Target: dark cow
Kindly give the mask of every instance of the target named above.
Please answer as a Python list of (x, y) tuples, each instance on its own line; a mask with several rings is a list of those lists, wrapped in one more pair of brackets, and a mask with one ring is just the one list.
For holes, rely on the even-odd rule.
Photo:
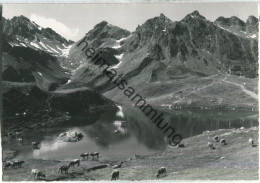
[(99, 152), (95, 152), (93, 153), (88, 154), (93, 157), (91, 158), (94, 159), (96, 155), (97, 159), (99, 158)]
[(219, 142), (219, 136), (216, 136), (212, 139), (216, 142)]
[(84, 153), (79, 156), (82, 157), (84, 161), (85, 160), (86, 156), (88, 160), (89, 154), (90, 153)]
[(4, 166), (4, 169), (6, 169), (10, 167), (11, 168), (13, 164), (13, 162), (7, 161)]
[(14, 161), (13, 165), (12, 163), (11, 169), (16, 168), (21, 168), (21, 167), (24, 162), (25, 161)]
[(80, 134), (77, 134), (78, 140), (82, 140), (83, 136), (84, 137), (82, 133), (78, 133)]
[(70, 166), (61, 166), (58, 171), (58, 173), (61, 172), (61, 173), (65, 172), (65, 174), (67, 174)]
[(119, 179), (119, 171), (118, 170), (114, 170), (111, 175), (111, 180), (115, 180)]
[(69, 163), (69, 168), (71, 165), (73, 168), (76, 163), (78, 167), (80, 164), (80, 160), (78, 159), (76, 159), (74, 160)]
[(166, 169), (165, 167), (161, 167), (158, 171), (157, 174), (157, 178), (159, 178), (163, 176), (166, 176), (166, 172), (167, 174)]

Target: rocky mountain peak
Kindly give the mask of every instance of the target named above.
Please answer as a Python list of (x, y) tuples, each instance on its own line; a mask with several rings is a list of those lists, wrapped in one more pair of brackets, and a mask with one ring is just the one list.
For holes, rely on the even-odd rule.
[(40, 34), (46, 38), (53, 39), (54, 39), (63, 43), (68, 44), (72, 42), (68, 41), (53, 30), (50, 28), (43, 28), (34, 22), (29, 20), (28, 18), (22, 15), (20, 16), (16, 16), (9, 20), (5, 20), (4, 27), (4, 31), (5, 35), (12, 37), (20, 36), (20, 37), (31, 40), (36, 38), (34, 37), (38, 35), (36, 34)]
[(194, 20), (200, 20), (204, 21), (207, 19), (203, 16), (196, 10), (197, 11), (194, 11), (186, 16), (186, 17), (183, 18), (182, 21), (187, 21), (185, 22), (189, 21), (187, 22)]
[(11, 19), (4, 19), (3, 17), (3, 37), (4, 39), (3, 48), (6, 49), (9, 47), (27, 47), (31, 48), (35, 50), (42, 50), (50, 53), (54, 55), (63, 55), (63, 53), (64, 49), (67, 49), (68, 45), (72, 44), (73, 42), (66, 39), (60, 35), (50, 28), (43, 28), (34, 22), (29, 20), (27, 17), (20, 15), (22, 16), (16, 16)]
[(108, 23), (107, 21), (103, 21), (94, 26), (94, 28), (87, 33), (86, 36), (87, 36), (89, 40), (97, 40), (97, 45), (95, 46), (99, 46), (102, 42), (101, 39), (105, 38), (109, 38), (120, 39), (129, 35), (130, 33), (130, 32), (126, 30), (113, 25)]
[(222, 24), (227, 24), (228, 20), (228, 19), (222, 16), (218, 17), (215, 21), (215, 23)]
[(226, 18), (222, 16), (218, 18), (217, 18), (214, 23), (219, 26), (223, 28), (230, 29), (228, 30), (235, 31), (244, 31), (246, 30), (246, 26), (245, 22), (242, 21), (242, 20), (235, 16), (229, 17), (231, 18)]
[(255, 16), (250, 15), (252, 16), (249, 16), (246, 22), (246, 24), (255, 24), (259, 21), (258, 20)]
[(11, 20), (15, 21), (24, 22), (29, 22), (30, 20), (26, 17), (22, 15), (18, 16), (14, 16)]
[(249, 33), (257, 33), (258, 31), (258, 19), (254, 16), (249, 16), (246, 22), (246, 31)]
[(189, 15), (191, 15), (196, 17), (200, 17), (201, 16), (199, 12), (196, 10), (194, 11)]
[(164, 19), (168, 19), (162, 12), (159, 17), (159, 18), (163, 20)]
[(35, 34), (38, 33), (40, 33), (40, 30), (38, 25), (32, 22), (27, 18), (23, 16), (16, 16), (11, 19), (5, 19), (4, 24), (4, 28), (3, 30), (4, 34), (10, 37), (20, 36), (25, 38), (32, 39), (33, 39)]
[(103, 21), (94, 26), (94, 29), (98, 29), (96, 30), (103, 29), (107, 24), (108, 26), (108, 22), (107, 21)]
[(147, 20), (145, 23), (140, 26), (138, 24), (137, 30), (136, 28), (136, 32), (150, 32), (155, 29), (159, 28), (163, 28), (167, 27), (169, 23), (174, 23), (171, 20), (162, 13), (161, 12), (160, 16), (155, 17)]
[(238, 18), (239, 17), (233, 16), (230, 18), (230, 24), (237, 24), (243, 26), (245, 25), (245, 22)]

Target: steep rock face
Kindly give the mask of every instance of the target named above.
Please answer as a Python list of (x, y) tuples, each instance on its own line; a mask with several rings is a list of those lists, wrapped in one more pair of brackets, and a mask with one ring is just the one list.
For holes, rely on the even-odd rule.
[[(186, 68), (194, 73), (201, 73), (207, 75), (220, 73), (224, 74), (230, 72), (233, 68), (238, 66), (240, 74), (249, 77), (257, 77), (257, 41), (255, 37), (250, 36), (250, 34), (242, 33), (238, 35), (235, 31), (245, 31), (247, 27), (245, 23), (236, 17), (227, 18), (221, 17), (216, 20), (215, 23), (209, 21), (196, 11), (183, 18), (180, 22), (173, 22), (162, 14), (159, 16), (146, 21), (143, 25), (137, 27), (135, 31), (120, 43), (118, 47), (113, 46), (113, 44), (108, 42), (90, 44), (95, 48), (95, 46), (110, 44), (111, 49), (115, 57), (119, 57), (119, 66), (114, 67), (120, 72), (126, 74), (144, 67), (138, 67), (145, 59), (149, 58), (151, 64), (146, 64), (147, 80), (152, 74), (154, 77), (156, 71), (161, 63), (168, 65), (163, 71), (171, 70), (175, 66)], [(82, 67), (75, 71), (75, 76), (72, 78), (80, 77), (84, 80), (79, 73), (83, 70), (87, 71), (83, 63)], [(104, 27), (105, 23), (101, 23), (98, 27), (98, 31), (96, 30), (90, 31), (92, 35), (98, 32)], [(94, 70), (92, 78), (101, 77), (95, 72), (99, 70)], [(165, 75), (160, 78), (166, 80), (172, 77), (164, 74)], [(85, 39), (91, 43), (92, 37)], [(86, 65), (88, 65), (88, 61), (85, 59)], [(139, 75), (130, 74), (133, 77)], [(88, 70), (90, 70), (90, 66), (87, 66)], [(87, 80), (91, 81), (93, 79), (89, 78)], [(233, 33), (230, 29), (234, 29)], [(85, 56), (83, 52), (80, 52)], [(224, 26), (229, 28), (224, 28)], [(81, 49), (81, 47), (76, 49)]]
[[(236, 17), (226, 18), (220, 17), (214, 22), (209, 21), (197, 11), (195, 11), (185, 17), (180, 21), (174, 22), (169, 19), (163, 14), (148, 20), (143, 24), (137, 27), (135, 31), (131, 33), (125, 30), (110, 24), (104, 21), (98, 24), (80, 40), (66, 48), (63, 55), (51, 53), (45, 54), (46, 50), (42, 53), (35, 47), (28, 47), (21, 44), (18, 39), (17, 44), (14, 44), (8, 36), (4, 36), (5, 64), (6, 73), (12, 73), (16, 72), (16, 68), (22, 68), (33, 63), (30, 58), (26, 61), (27, 57), (23, 58), (19, 62), (20, 57), (16, 56), (21, 48), (17, 49), (15, 47), (25, 47), (22, 49), (35, 50), (39, 53), (39, 57), (45, 56), (46, 58), (43, 72), (41, 58), (38, 64), (32, 66), (33, 69), (31, 75), (19, 70), (18, 74), (6, 74), (5, 77), (14, 76), (9, 80), (18, 81), (22, 77), (24, 81), (34, 82), (35, 75), (46, 75), (57, 76), (57, 67), (53, 65), (61, 62), (64, 68), (71, 70), (71, 76), (67, 83), (59, 88), (59, 84), (50, 84), (55, 90), (58, 86), (58, 90), (79, 88), (88, 86), (112, 98), (116, 97), (120, 102), (123, 97), (115, 84), (114, 85), (103, 70), (107, 68), (102, 62), (96, 63), (91, 59), (86, 57), (86, 53), (82, 49), (86, 47), (93, 47), (96, 53), (110, 66), (108, 70), (114, 69), (118, 75), (122, 75), (121, 79), (125, 80), (154, 101), (156, 101), (156, 98), (164, 94), (166, 99), (170, 98), (176, 103), (187, 102), (182, 98), (183, 94), (178, 95), (179, 98), (172, 98), (179, 92), (175, 85), (179, 80), (192, 83), (196, 80), (197, 84), (203, 88), (206, 82), (208, 87), (216, 74), (219, 75), (219, 83), (224, 82), (226, 78), (221, 76), (229, 74), (234, 75), (240, 75), (252, 78), (257, 77), (257, 68), (258, 70), (257, 57), (258, 48), (257, 41), (258, 33), (255, 31), (258, 24), (254, 17), (249, 17), (247, 22), (245, 23)], [(187, 96), (198, 91), (196, 86), (189, 88), (179, 87), (187, 91)], [(62, 38), (56, 37), (53, 41), (58, 41), (61, 45), (65, 44)], [(40, 29), (35, 27), (36, 33), (32, 33), (39, 39)], [(36, 83), (44, 83), (46, 77), (42, 80), (37, 80)], [(81, 43), (83, 39), (87, 41), (88, 45)], [(55, 35), (52, 31), (47, 30), (48, 34)], [(192, 99), (189, 99), (188, 103), (192, 103)], [(14, 64), (8, 64), (8, 60)], [(55, 70), (55, 74), (50, 72)], [(23, 22), (29, 22), (25, 19)], [(17, 50), (9, 52), (9, 50)], [(163, 91), (159, 90), (163, 87)], [(255, 98), (254, 94), (251, 95)]]
[(257, 18), (253, 16), (249, 16), (246, 22), (246, 31), (249, 33), (258, 33), (258, 20)]
[[(86, 41), (97, 50), (104, 46), (109, 48), (112, 54), (118, 59), (119, 63), (115, 65), (107, 60), (111, 67), (115, 69), (118, 75), (122, 74), (121, 78), (126, 80), (141, 91), (148, 97), (161, 92), (150, 92), (156, 89), (160, 90), (160, 86), (164, 85), (164, 91), (160, 91), (165, 95), (174, 96), (178, 91), (173, 86), (177, 79), (190, 80), (196, 79), (202, 83), (213, 75), (225, 75), (229, 74), (234, 75), (242, 75), (250, 78), (254, 78), (258, 76), (257, 71), (258, 67), (257, 60), (258, 51), (257, 32), (247, 32), (250, 20), (247, 24), (235, 17), (227, 18), (220, 17), (214, 22), (209, 21), (197, 11), (195, 11), (185, 17), (180, 21), (174, 22), (169, 19), (163, 14), (148, 20), (143, 24), (137, 27), (136, 30), (126, 37), (118, 40), (116, 45), (113, 41), (102, 39), (100, 43), (95, 42), (87, 36)], [(84, 43), (79, 47), (74, 47), (73, 51), (85, 59), (81, 66), (74, 70), (70, 83), (66, 84), (63, 88), (71, 88), (80, 86), (86, 84), (91, 87), (118, 101), (122, 100), (123, 96), (118, 89), (103, 72), (104, 67), (93, 63), (90, 59), (87, 59), (85, 53), (80, 50), (86, 45)], [(104, 22), (99, 27), (98, 31), (89, 31), (92, 32), (100, 32)], [(251, 16), (252, 26), (256, 23)], [(177, 103), (183, 99), (174, 99)], [(160, 94), (156, 94), (153, 99), (160, 96)], [(197, 90), (194, 86), (192, 90)]]
[[(119, 52), (114, 48), (120, 47), (120, 40), (126, 37), (131, 33), (128, 31), (112, 25), (104, 21), (95, 26), (94, 28), (87, 33), (85, 37), (90, 46), (94, 47), (99, 52), (102, 48), (104, 51), (102, 56), (105, 57), (110, 60), (112, 59), (111, 64), (113, 65), (118, 63), (118, 61), (111, 57), (114, 57), (115, 52)], [(87, 63), (86, 57), (85, 53), (80, 50), (85, 47), (85, 43), (79, 44), (83, 40), (79, 40), (70, 48), (68, 56), (68, 58), (65, 63), (64, 61), (64, 66), (70, 69), (76, 69), (81, 66)], [(76, 45), (80, 44), (79, 47)]]
[(89, 41), (91, 41), (95, 40), (95, 42), (93, 45), (93, 46), (98, 47), (103, 43), (108, 40), (111, 39), (118, 40), (124, 37), (125, 37), (130, 34), (130, 32), (126, 30), (120, 28), (112, 25), (105, 21), (103, 21), (95, 26), (92, 30), (87, 33), (86, 36), (87, 36)]
[(234, 31), (244, 31), (246, 30), (246, 26), (245, 22), (244, 22), (238, 18), (234, 16), (233, 16), (229, 18), (224, 18), (223, 16), (218, 18), (217, 18), (215, 22), (218, 25), (225, 28), (228, 28)]
[(3, 42), (2, 40), (3, 50), (2, 75), (4, 81), (25, 82), (35, 82), (42, 90), (55, 90), (58, 86), (66, 83), (69, 76), (68, 72), (60, 66), (62, 52), (73, 42), (67, 40), (49, 28), (44, 29), (24, 16), (18, 16), (20, 17), (15, 17), (10, 20), (2, 18), (3, 32)]
[(19, 125), (24, 126), (33, 126), (41, 124), (39, 123), (55, 122), (56, 120), (65, 121), (67, 116), (86, 115), (89, 111), (90, 107), (96, 106), (113, 105), (111, 101), (89, 88), (81, 86), (72, 90), (64, 90), (57, 92), (52, 91), (69, 80), (69, 71), (61, 67), (61, 61), (67, 58), (62, 53), (72, 42), (67, 40), (59, 35), (49, 28), (43, 29), (33, 22), (29, 21), (26, 17), (21, 16), (8, 20), (2, 19), (4, 27), (2, 45), (3, 43), (2, 72), (3, 81), (2, 84), (3, 92), (4, 118), (5, 126)]
[(46, 90), (54, 90), (58, 85), (65, 84), (68, 79), (68, 74), (66, 74), (66, 70), (61, 67), (58, 62), (57, 58), (43, 51), (37, 51), (27, 47), (12, 47), (6, 51), (9, 51), (3, 53), (2, 72), (2, 77), (4, 81), (25, 82), (33, 82), (37, 84), (41, 89)]
[(246, 22), (246, 23), (234, 16), (230, 17), (232, 18), (228, 18), (220, 17), (215, 20), (214, 24), (218, 26), (224, 30), (231, 32), (235, 34), (240, 37), (248, 38), (253, 39), (257, 39), (258, 35), (258, 20), (257, 18), (253, 16), (249, 16)]
[(13, 47), (14, 46), (18, 46), (29, 47), (33, 49), (46, 51), (53, 55), (60, 56), (64, 55), (69, 46), (69, 45), (73, 43), (73, 41), (69, 41), (64, 38), (51, 29), (49, 28), (43, 28), (38, 25), (34, 22), (31, 21), (27, 18), (23, 16), (18, 16), (20, 17), (14, 17), (11, 19), (3, 19), (3, 34), (8, 43)]

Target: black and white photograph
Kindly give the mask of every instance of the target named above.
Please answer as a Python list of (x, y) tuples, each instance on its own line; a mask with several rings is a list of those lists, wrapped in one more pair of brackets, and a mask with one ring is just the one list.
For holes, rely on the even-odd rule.
[(0, 3), (0, 40), (1, 74), (0, 78), (1, 162), (2, 181), (14, 181), (157, 181), (242, 180), (259, 180), (259, 152), (258, 59), (259, 18), (258, 11), (258, 3), (248, 2), (195, 2), (179, 3), (165, 0), (160, 3), (151, 1), (120, 3), (103, 3), (46, 3), (42, 4), (24, 3)]

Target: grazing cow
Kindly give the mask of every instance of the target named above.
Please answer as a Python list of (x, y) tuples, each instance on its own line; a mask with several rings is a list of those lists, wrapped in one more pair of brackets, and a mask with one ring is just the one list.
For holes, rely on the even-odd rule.
[(221, 146), (227, 145), (228, 143), (227, 144), (225, 139), (221, 139), (220, 142)]
[(80, 160), (78, 159), (76, 159), (74, 160), (69, 163), (69, 167), (71, 166), (75, 167), (74, 166), (76, 163), (78, 167), (80, 164)]
[(219, 136), (216, 136), (212, 139), (216, 142), (219, 142)]
[(25, 161), (14, 161), (13, 165), (12, 163), (11, 169), (16, 168), (21, 168), (21, 167), (24, 162)]
[(95, 152), (93, 153), (88, 154), (93, 157), (91, 158), (94, 159), (96, 155), (97, 159), (99, 158), (99, 152)]
[(158, 171), (157, 174), (157, 178), (159, 178), (163, 176), (163, 177), (166, 176), (166, 172), (167, 174), (166, 169), (165, 167), (161, 167)]
[(4, 169), (6, 169), (10, 167), (12, 167), (13, 162), (7, 161), (4, 166)]
[(215, 149), (215, 148), (211, 142), (208, 142), (208, 145), (209, 149)]
[(36, 169), (32, 169), (31, 174), (31, 178), (32, 176), (35, 181), (35, 178), (38, 179), (42, 177), (45, 178), (46, 177), (45, 174), (40, 171), (41, 170)]
[(58, 171), (59, 174), (59, 172), (63, 173), (64, 170), (65, 174), (67, 174), (70, 166), (61, 166)]
[(115, 180), (119, 179), (119, 171), (118, 170), (114, 170), (111, 175), (111, 180)]
[(121, 168), (123, 163), (125, 162), (121, 161), (120, 164), (116, 165), (113, 166), (113, 169), (120, 168)]
[(79, 156), (82, 157), (84, 161), (86, 156), (88, 160), (89, 154), (90, 153), (84, 153)]
[(249, 141), (248, 141), (251, 146), (252, 147), (256, 147), (256, 145), (254, 143), (254, 139), (252, 138), (250, 138)]

